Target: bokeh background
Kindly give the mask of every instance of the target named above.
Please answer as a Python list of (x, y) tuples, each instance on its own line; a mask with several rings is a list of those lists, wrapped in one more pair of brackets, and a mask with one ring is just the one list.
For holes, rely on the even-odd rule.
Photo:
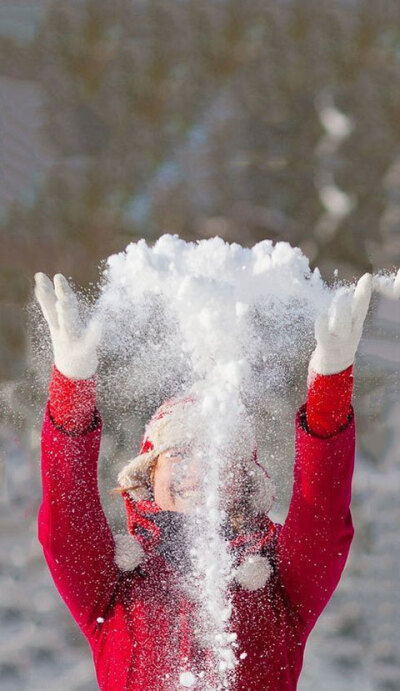
[[(0, 520), (0, 687), (7, 691), (47, 689), (93, 691), (96, 687), (89, 649), (54, 590), (36, 538), (36, 514), (40, 499), (38, 444), (48, 368), (32, 356), (36, 315), (30, 309), (34, 271), (62, 272), (85, 289), (96, 282), (102, 260), (143, 236), (150, 242), (169, 231), (191, 241), (216, 235), (249, 246), (266, 237), (299, 245), (327, 281), (358, 278), (364, 271), (395, 268), (400, 262), (400, 5), (398, 0), (256, 0), (78, 0), (0, 0)], [(309, 640), (300, 691), (397, 691), (400, 687), (400, 537), (400, 402), (399, 305), (375, 296), (357, 366), (356, 406), (359, 432), (353, 503), (356, 537), (341, 585)], [(105, 456), (118, 456), (120, 442), (109, 423), (105, 436)], [(102, 466), (100, 474), (106, 485), (109, 474)]]

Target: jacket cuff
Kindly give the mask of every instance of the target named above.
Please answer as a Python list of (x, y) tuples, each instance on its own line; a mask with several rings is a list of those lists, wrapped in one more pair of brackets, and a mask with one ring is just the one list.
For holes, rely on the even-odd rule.
[(323, 375), (310, 372), (309, 385), (306, 409), (306, 421), (308, 430), (314, 435), (323, 438), (327, 438), (333, 436), (346, 426), (351, 412), (351, 402), (353, 387), (353, 367), (349, 366), (348, 368), (339, 373), (328, 375)]
[(329, 514), (334, 507), (326, 508), (334, 495), (337, 505), (335, 512), (339, 511), (339, 506), (349, 506), (351, 493), (351, 477), (354, 466), (355, 436), (355, 425), (353, 409), (345, 426), (334, 435), (328, 438), (322, 438), (314, 435), (307, 429), (305, 405), (301, 407), (296, 416), (296, 449), (294, 474), (304, 500), (311, 505), (318, 505), (320, 511), (325, 507)]
[(78, 429), (68, 429), (63, 425), (57, 423), (52, 415), (50, 407), (50, 399), (47, 403), (45, 414), (45, 421), (59, 432), (68, 437), (84, 437), (89, 435), (102, 427), (102, 420), (100, 412), (95, 408), (93, 412), (92, 418), (89, 424), (86, 428)]
[(53, 366), (52, 377), (49, 387), (49, 414), (54, 424), (60, 429), (72, 434), (81, 434), (90, 429), (93, 425), (96, 402), (96, 382), (95, 378), (86, 380), (78, 379), (70, 379), (63, 375), (55, 366)]
[(345, 421), (336, 431), (329, 435), (318, 434), (312, 429), (310, 427), (308, 419), (308, 415), (307, 404), (303, 404), (298, 411), (296, 417), (296, 435), (297, 437), (301, 436), (306, 438), (318, 440), (322, 443), (324, 443), (335, 440), (349, 430), (355, 427), (354, 410), (351, 404)]

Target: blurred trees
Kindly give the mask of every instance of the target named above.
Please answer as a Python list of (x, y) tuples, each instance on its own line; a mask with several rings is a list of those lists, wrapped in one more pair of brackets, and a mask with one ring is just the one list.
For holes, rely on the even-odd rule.
[[(176, 232), (189, 240), (219, 234), (227, 240), (250, 244), (269, 236), (299, 245), (329, 279), (336, 266), (346, 278), (377, 266), (392, 266), (400, 257), (397, 177), (400, 134), (400, 6), (396, 1), (343, 3), (330, 0), (298, 0), (280, 3), (258, 0), (246, 5), (238, 0), (177, 0), (165, 3), (158, 0), (121, 0), (113, 5), (104, 0), (52, 1), (32, 41), (23, 45), (10, 35), (0, 39), (1, 73), (17, 80), (34, 80), (43, 100), (41, 128), (53, 152), (53, 162), (27, 202), (18, 194), (4, 207), (0, 232), (4, 249), (0, 266), (3, 303), (22, 303), (30, 294), (32, 273), (39, 269), (52, 273), (61, 270), (83, 284), (96, 279), (98, 262), (110, 253), (122, 249), (129, 240), (144, 236), (152, 241), (163, 232)], [(326, 147), (326, 130), (320, 113), (326, 102), (343, 112), (355, 125), (338, 147)], [(21, 268), (19, 277), (9, 277), (10, 258)], [(338, 216), (334, 223), (325, 222), (328, 215)]]

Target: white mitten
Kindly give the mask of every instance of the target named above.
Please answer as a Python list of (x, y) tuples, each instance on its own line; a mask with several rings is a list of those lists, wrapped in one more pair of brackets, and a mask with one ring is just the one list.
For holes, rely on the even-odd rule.
[(76, 296), (63, 275), (59, 274), (54, 276), (54, 287), (51, 280), (43, 273), (36, 273), (35, 278), (35, 294), (49, 327), (53, 348), (55, 365), (64, 376), (74, 379), (89, 379), (95, 374), (98, 365), (97, 348), (101, 333), (99, 322), (93, 319), (88, 325), (84, 325), (79, 314), (79, 304)]
[(364, 321), (369, 307), (372, 289), (372, 276), (366, 272), (359, 280), (355, 289), (347, 288), (339, 290), (334, 297), (327, 312), (316, 319), (315, 328), (316, 347), (311, 357), (310, 364), (310, 372), (327, 375), (341, 372), (354, 362), (355, 356), (362, 333)]

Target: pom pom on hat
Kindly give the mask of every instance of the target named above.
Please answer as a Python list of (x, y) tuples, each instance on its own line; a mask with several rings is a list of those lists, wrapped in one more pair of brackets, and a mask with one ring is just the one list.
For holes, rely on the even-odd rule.
[(122, 572), (130, 571), (136, 569), (145, 559), (145, 553), (142, 546), (135, 538), (128, 534), (114, 534), (115, 548), (114, 558), (115, 562)]
[(272, 567), (267, 557), (264, 557), (259, 554), (255, 554), (247, 557), (244, 560), (237, 568), (235, 572), (235, 579), (240, 586), (246, 590), (253, 591), (264, 587), (272, 574)]

